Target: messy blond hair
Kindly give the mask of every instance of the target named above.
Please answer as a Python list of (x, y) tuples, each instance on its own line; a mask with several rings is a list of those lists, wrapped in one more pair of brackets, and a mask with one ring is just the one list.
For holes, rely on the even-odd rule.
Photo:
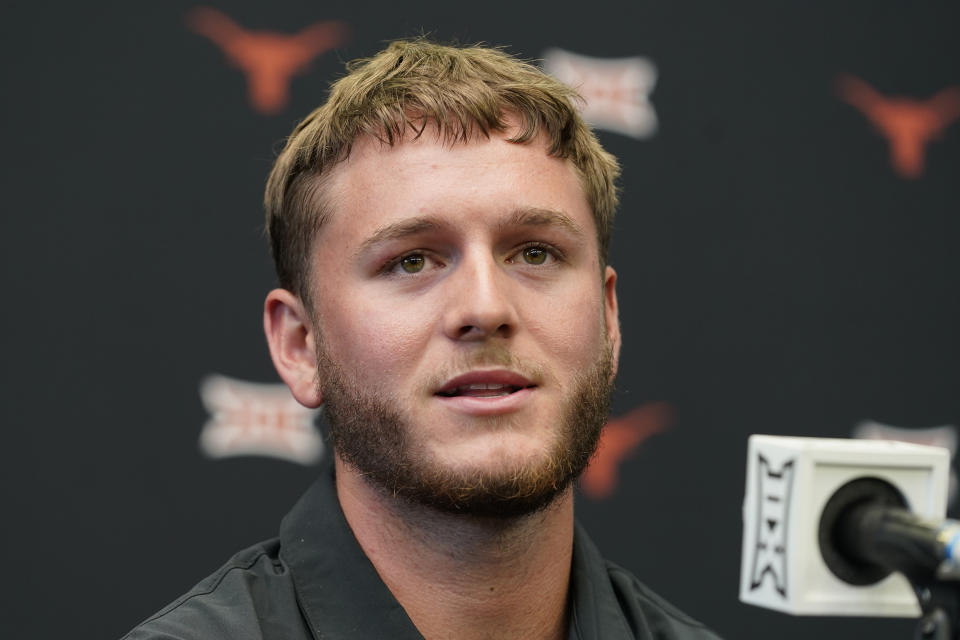
[(575, 108), (576, 92), (532, 65), (495, 48), (446, 46), (419, 39), (394, 42), (375, 56), (347, 63), (348, 74), (332, 84), (328, 100), (297, 125), (276, 161), (267, 182), (265, 194), (266, 226), (280, 285), (307, 300), (311, 243), (329, 212), (323, 188), (332, 168), (349, 155), (353, 142), (363, 135), (372, 134), (391, 146), (400, 142), (407, 135), (420, 136), (429, 125), (436, 125), (438, 134), (451, 144), (506, 130), (505, 113), (513, 114), (519, 121), (519, 131), (508, 141), (525, 144), (543, 134), (549, 155), (569, 159), (577, 170), (596, 223), (602, 267), (606, 264), (611, 224), (618, 200), (615, 182), (620, 170), (616, 159), (602, 148)]

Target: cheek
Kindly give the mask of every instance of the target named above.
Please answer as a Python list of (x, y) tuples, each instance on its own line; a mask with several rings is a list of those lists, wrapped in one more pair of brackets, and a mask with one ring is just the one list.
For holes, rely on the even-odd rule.
[(530, 331), (545, 348), (546, 352), (552, 355), (565, 366), (578, 369), (593, 362), (603, 345), (606, 333), (604, 324), (603, 309), (599, 301), (599, 293), (591, 293), (585, 295), (581, 292), (578, 296), (566, 298), (569, 302), (552, 305), (528, 320), (527, 325)]
[(355, 300), (342, 304), (327, 316), (325, 336), (330, 354), (343, 367), (363, 379), (368, 387), (387, 378), (409, 374), (415, 365), (429, 334), (428, 321), (415, 310), (398, 311), (387, 304), (378, 304), (372, 300), (359, 302)]

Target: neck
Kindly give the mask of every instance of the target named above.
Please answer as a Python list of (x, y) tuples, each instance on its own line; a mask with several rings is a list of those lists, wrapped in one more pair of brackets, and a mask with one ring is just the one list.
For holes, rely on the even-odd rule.
[(453, 638), (466, 640), (483, 639), (559, 640), (566, 637), (567, 600), (573, 541), (573, 489), (568, 489), (546, 508), (531, 515), (505, 519), (449, 514), (401, 500), (371, 487), (356, 470), (336, 459), (336, 482), (339, 501), (352, 531), (382, 579), (426, 640)]

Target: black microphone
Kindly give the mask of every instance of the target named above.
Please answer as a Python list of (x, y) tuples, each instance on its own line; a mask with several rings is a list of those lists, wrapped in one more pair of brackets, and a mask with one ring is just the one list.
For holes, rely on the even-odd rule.
[(818, 537), (821, 553), (827, 566), (834, 575), (849, 584), (863, 586), (877, 583), (894, 571), (902, 572), (914, 585), (957, 575), (960, 558), (960, 521), (924, 519), (912, 513), (902, 495), (893, 485), (879, 478), (861, 477), (842, 486), (829, 498), (820, 519)]

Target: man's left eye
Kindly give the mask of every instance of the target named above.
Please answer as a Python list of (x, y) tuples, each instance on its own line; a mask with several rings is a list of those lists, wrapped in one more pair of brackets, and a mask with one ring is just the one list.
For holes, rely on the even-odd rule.
[(406, 273), (416, 273), (423, 270), (425, 263), (425, 257), (421, 254), (412, 254), (404, 257), (400, 260), (399, 264)]
[(548, 257), (548, 253), (544, 248), (535, 246), (533, 247), (527, 247), (523, 249), (521, 253), (524, 261), (529, 264), (536, 265), (540, 265), (545, 263)]

